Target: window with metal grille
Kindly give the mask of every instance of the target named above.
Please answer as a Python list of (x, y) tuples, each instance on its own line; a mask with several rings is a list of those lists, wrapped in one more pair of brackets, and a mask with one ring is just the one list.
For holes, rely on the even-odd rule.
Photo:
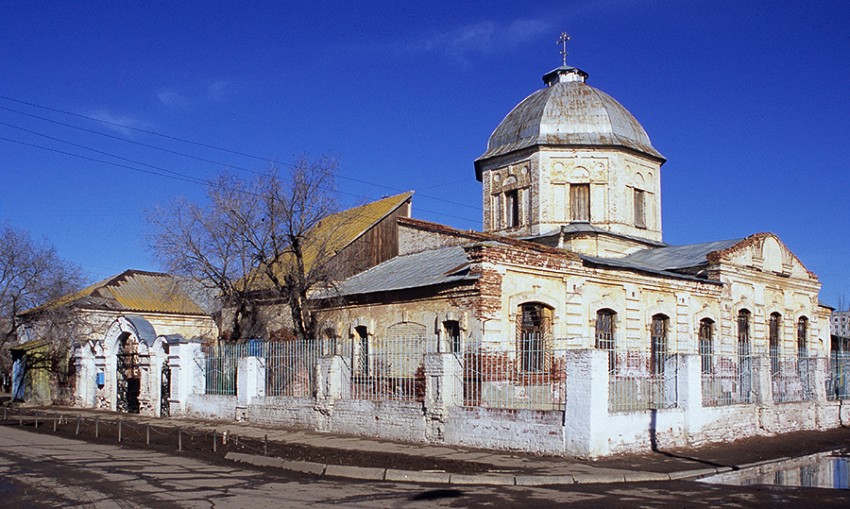
[(608, 351), (608, 361), (609, 371), (614, 371), (616, 363), (615, 340), (615, 324), (616, 312), (610, 309), (597, 310), (595, 329), (595, 348)]
[(634, 189), (634, 220), (636, 228), (646, 228), (645, 201), (645, 191), (638, 189)]
[(519, 327), (520, 370), (525, 371), (543, 371), (545, 367), (547, 341), (552, 340), (549, 336), (551, 332), (551, 309), (541, 303), (527, 303), (520, 306)]
[(780, 342), (781, 320), (781, 315), (776, 312), (770, 314), (768, 328), (769, 350), (771, 374), (774, 375), (779, 372), (780, 366), (780, 361), (779, 357), (780, 353)]
[(358, 366), (359, 374), (363, 376), (369, 376), (369, 344), (367, 326), (358, 326), (354, 328), (357, 336), (359, 347), (359, 352), (357, 366)]
[(701, 372), (704, 374), (712, 374), (713, 338), (714, 323), (710, 318), (705, 318), (700, 321), (699, 328), (699, 350), (701, 365)]
[(797, 324), (797, 344), (798, 354), (801, 358), (807, 356), (807, 339), (808, 319), (805, 317), (799, 317)]
[(750, 329), (749, 325), (750, 319), (750, 311), (743, 309), (738, 312), (737, 323), (738, 347), (739, 356), (749, 356), (750, 352)]
[(668, 316), (661, 314), (652, 316), (651, 331), (650, 373), (653, 375), (662, 375), (664, 371), (667, 348)]
[(443, 322), (443, 326), (446, 336), (450, 353), (460, 353), (462, 348), (461, 339), (461, 334), (459, 322), (456, 320), (448, 320)]
[(570, 184), (570, 201), (571, 221), (579, 221), (590, 222), (590, 184)]

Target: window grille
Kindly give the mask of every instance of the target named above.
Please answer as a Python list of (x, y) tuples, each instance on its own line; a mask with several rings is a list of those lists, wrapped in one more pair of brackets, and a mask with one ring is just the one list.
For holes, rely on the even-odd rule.
[(797, 324), (797, 341), (798, 355), (800, 358), (804, 358), (808, 356), (807, 349), (807, 337), (808, 321), (806, 317), (800, 317)]
[(616, 365), (615, 336), (615, 320), (616, 314), (613, 310), (607, 309), (597, 311), (595, 330), (595, 348), (608, 351), (608, 361), (609, 371), (614, 370)]
[(699, 336), (699, 349), (701, 368), (701, 374), (712, 374), (713, 336), (713, 321), (706, 318), (700, 321)]
[(656, 376), (664, 374), (667, 346), (668, 317), (664, 315), (656, 315), (652, 317), (651, 332), (651, 346), (650, 369), (651, 374)]
[(458, 321), (454, 320), (448, 320), (443, 322), (443, 326), (447, 340), (447, 344), (450, 353), (461, 353), (462, 350), (460, 325)]
[(524, 371), (543, 371), (546, 367), (546, 343), (551, 340), (551, 310), (542, 304), (536, 303), (530, 303), (521, 305), (518, 328), (518, 349), (521, 353), (520, 369)]
[[(750, 324), (750, 311), (743, 309), (738, 312), (737, 325), (738, 340), (737, 349), (738, 358), (737, 369), (740, 393), (750, 395), (752, 386), (751, 371), (751, 363)], [(750, 401), (749, 396), (747, 396), (747, 401)]]
[(769, 320), (769, 325), (768, 329), (769, 339), (769, 352), (770, 358), (771, 374), (775, 376), (779, 372), (780, 368), (779, 364), (780, 346), (780, 338), (781, 316), (779, 313), (771, 313)]

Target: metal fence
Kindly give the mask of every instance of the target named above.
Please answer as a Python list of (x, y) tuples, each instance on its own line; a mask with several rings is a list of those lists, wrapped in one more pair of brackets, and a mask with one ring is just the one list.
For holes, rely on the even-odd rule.
[(205, 382), (205, 395), (236, 395), (238, 363), (239, 358), (260, 353), (256, 348), (262, 348), (256, 342), (251, 343), (207, 345), (203, 346)]
[(316, 367), (321, 356), (331, 354), (335, 345), (335, 340), (319, 339), (315, 340), (298, 340), (267, 342), (264, 353), (266, 370), (266, 395), (273, 397), (279, 396), (290, 397), (315, 397), (316, 388)]
[(813, 372), (817, 365), (818, 358), (811, 356), (802, 357), (770, 355), (772, 399), (777, 403), (808, 401), (812, 400), (814, 393)]
[(829, 362), (825, 363), (826, 371), (826, 395), (829, 400), (841, 400), (850, 399), (850, 352), (846, 351), (831, 351), (829, 358)]
[(754, 356), (729, 353), (720, 353), (708, 356), (709, 364), (704, 367), (702, 375), (702, 406), (711, 407), (738, 404), (752, 403), (753, 369)]
[(557, 350), (546, 347), (546, 342), (540, 338), (530, 338), (519, 341), (520, 348), (515, 348), (511, 345), (498, 345), (478, 346), (467, 350), (460, 358), (463, 368), (463, 405), (467, 407), (477, 407), (502, 409), (564, 410), (566, 398), (566, 350)]
[(436, 351), (436, 339), (417, 336), (379, 339), (371, 337), (343, 341), (338, 347), (339, 354), (343, 357), (351, 374), (351, 383), (350, 398), (365, 400), (424, 401), (425, 389), (424, 355)]
[(614, 356), (614, 361), (609, 363), (609, 411), (616, 412), (641, 411), (651, 409), (665, 409), (677, 407), (678, 389), (677, 383), (678, 367), (676, 356), (663, 353), (653, 353), (645, 351), (619, 350), (609, 352), (609, 356)]

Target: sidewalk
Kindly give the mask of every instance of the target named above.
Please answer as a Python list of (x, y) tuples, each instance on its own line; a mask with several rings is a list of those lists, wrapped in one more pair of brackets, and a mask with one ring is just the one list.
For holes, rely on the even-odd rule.
[[(211, 421), (183, 418), (157, 418), (72, 407), (25, 407), (26, 412), (36, 411), (45, 416), (61, 415), (113, 421), (120, 419), (138, 424), (222, 433), (260, 440), (267, 438), (270, 443), (295, 445), (306, 450), (336, 450), (336, 458), (344, 457), (345, 462), (299, 461), (228, 451), (226, 459), (262, 467), (272, 467), (313, 474), (358, 479), (459, 484), (537, 485), (588, 483), (613, 483), (689, 479), (746, 468), (772, 461), (850, 447), (850, 427), (820, 432), (798, 432), (775, 437), (749, 439), (729, 444), (715, 444), (696, 449), (660, 451), (637, 455), (621, 455), (594, 461), (586, 461), (573, 458), (540, 456), (508, 451), (483, 450), (456, 446), (396, 442), (368, 437), (343, 436), (304, 430), (296, 430), (239, 422)], [(391, 461), (384, 462), (382, 467), (376, 467), (374, 455), (384, 458), (397, 458), (402, 463), (414, 463), (429, 459), (439, 463), (454, 465), (474, 465), (474, 475), (464, 471), (406, 470), (386, 467)]]

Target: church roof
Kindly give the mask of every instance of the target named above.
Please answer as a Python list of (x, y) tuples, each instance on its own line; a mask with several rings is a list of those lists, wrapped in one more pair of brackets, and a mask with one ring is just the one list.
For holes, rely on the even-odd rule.
[(630, 269), (671, 276), (691, 278), (692, 276), (684, 275), (677, 272), (682, 270), (698, 268), (707, 265), (709, 254), (731, 248), (745, 239), (731, 239), (704, 243), (646, 249), (638, 251), (622, 258), (607, 258), (587, 256), (581, 256), (583, 260), (598, 265)]
[(333, 294), (342, 296), (402, 290), (477, 279), (477, 276), (469, 274), (469, 261), (463, 246), (450, 246), (396, 257), (352, 277), (342, 282)]
[(537, 145), (591, 147), (599, 146), (627, 148), (661, 160), (665, 159), (652, 145), (646, 131), (629, 111), (609, 95), (585, 83), (586, 73), (576, 68), (564, 66), (549, 72), (544, 78), (549, 86), (532, 94), (522, 101), (508, 114), (491, 135), (487, 151), (476, 160), (476, 170), (480, 179), (480, 163), (487, 159)]
[(21, 315), (32, 315), (44, 310), (55, 309), (64, 306), (72, 306), (85, 309), (101, 309), (128, 312), (143, 312), (205, 315), (204, 311), (180, 287), (174, 277), (169, 274), (136, 270), (131, 269), (54, 300), (42, 306), (25, 311)]

